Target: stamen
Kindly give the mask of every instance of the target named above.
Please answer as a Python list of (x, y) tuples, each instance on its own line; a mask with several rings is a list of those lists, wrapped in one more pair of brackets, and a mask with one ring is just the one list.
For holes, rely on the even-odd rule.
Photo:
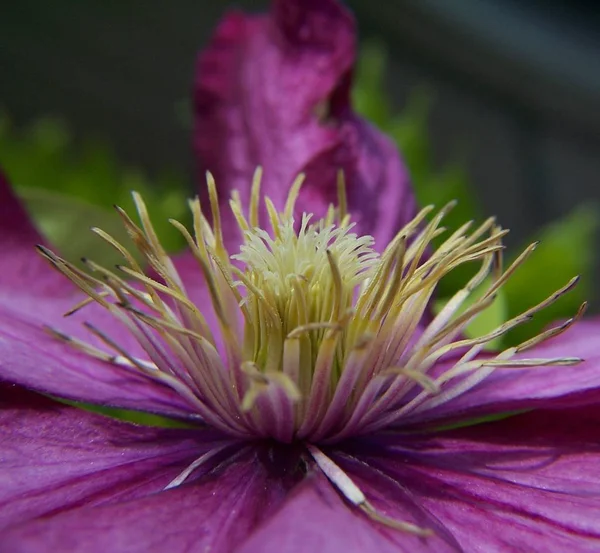
[(337, 188), (337, 193), (339, 225), (342, 226), (346, 226), (345, 222), (348, 214), (347, 209), (347, 202), (345, 181), (344, 174), (342, 170), (338, 171)]
[[(104, 230), (91, 229), (125, 259), (115, 273), (86, 258), (82, 260), (93, 275), (77, 268), (43, 246), (37, 246), (42, 256), (86, 295), (65, 314), (69, 315), (94, 302), (111, 314), (135, 339), (144, 353), (132, 355), (112, 335), (87, 322), (83, 325), (106, 346), (107, 352), (54, 328), (45, 328), (52, 336), (91, 357), (169, 386), (191, 406), (197, 419), (231, 437), (194, 461), (165, 487), (174, 488), (236, 440), (274, 439), (283, 443), (304, 442), (316, 464), (345, 499), (376, 522), (419, 536), (432, 535), (432, 531), (409, 522), (393, 520), (376, 510), (353, 480), (316, 445), (401, 425), (407, 417), (443, 404), (475, 387), (495, 370), (533, 369), (544, 365), (567, 366), (580, 362), (578, 357), (529, 358), (516, 356), (564, 332), (584, 315), (585, 302), (572, 318), (513, 347), (481, 357), (482, 349), (557, 300), (577, 284), (577, 277), (539, 303), (481, 336), (465, 338), (464, 330), (492, 304), (501, 288), (538, 245), (532, 243), (505, 271), (502, 266), (503, 240), (506, 233), (491, 217), (478, 226), (466, 221), (435, 249), (431, 242), (446, 232), (441, 223), (455, 203), (451, 202), (424, 224), (433, 207), (426, 207), (394, 237), (381, 255), (373, 250), (373, 237), (358, 235), (349, 215), (343, 173), (337, 174), (338, 206), (330, 205), (322, 219), (304, 212), (297, 226), (293, 217), (304, 177), (300, 174), (291, 187), (281, 213), (267, 196), (263, 201), (272, 232), (261, 228), (260, 213), (262, 168), (254, 173), (248, 206), (243, 206), (240, 193), (234, 192), (229, 203), (243, 240), (238, 252), (227, 252), (217, 187), (211, 174), (206, 174), (212, 224), (204, 214), (198, 197), (189, 202), (194, 224), (190, 231), (177, 221), (169, 220), (186, 240), (208, 293), (209, 305), (195, 305), (186, 292), (184, 282), (157, 237), (140, 194), (132, 194), (141, 224), (136, 224), (122, 208), (114, 206), (137, 250), (135, 255)], [(475, 261), (478, 270), (425, 327), (426, 313), (440, 280), (455, 268)], [(440, 375), (438, 361), (458, 351), (460, 357)], [(207, 308), (216, 316), (216, 326), (208, 326)]]
[(154, 371), (158, 370), (154, 364), (141, 359), (136, 359), (135, 363), (124, 357), (119, 355), (111, 355), (103, 351), (72, 336), (66, 334), (50, 326), (44, 326), (42, 329), (55, 338), (68, 344), (72, 347), (92, 357), (102, 361), (128, 368), (135, 368), (141, 365), (145, 370)]
[(243, 411), (249, 411), (260, 394), (264, 392), (272, 385), (280, 386), (285, 391), (288, 398), (294, 402), (299, 401), (301, 397), (300, 393), (295, 383), (285, 374), (276, 372), (268, 373), (264, 373), (260, 372), (256, 364), (251, 362), (246, 362), (242, 364), (242, 370), (251, 378), (251, 385), (243, 399), (241, 407)]
[(251, 190), (250, 206), (249, 210), (250, 218), (250, 228), (259, 228), (259, 215), (260, 193), (260, 188), (263, 174), (262, 167), (257, 167), (253, 178)]
[(226, 442), (221, 444), (216, 444), (206, 453), (202, 455), (192, 463), (166, 486), (165, 486), (164, 490), (168, 490), (179, 486), (197, 469), (204, 465), (219, 454), (224, 451), (225, 448), (231, 446), (231, 442)]
[(353, 505), (360, 508), (373, 520), (391, 528), (419, 536), (426, 537), (433, 535), (432, 530), (420, 527), (414, 524), (404, 521), (400, 521), (386, 516), (378, 512), (367, 500), (364, 494), (349, 476), (330, 458), (323, 453), (320, 449), (313, 445), (308, 444), (306, 447), (318, 466), (329, 480), (344, 497), (348, 501)]
[(332, 295), (334, 300), (331, 317), (335, 320), (339, 319), (344, 301), (343, 294), (344, 296), (344, 289), (342, 279), (338, 265), (331, 251), (328, 248), (326, 251), (327, 259), (330, 268), (333, 285)]
[(431, 394), (438, 394), (441, 389), (439, 384), (422, 372), (404, 367), (390, 367), (381, 375), (384, 377), (396, 375), (403, 376), (415, 381)]
[[(284, 217), (289, 220), (289, 219), (293, 219), (294, 213), (295, 204), (299, 195), (300, 189), (305, 180), (305, 176), (302, 172), (294, 181), (290, 189), (285, 206), (284, 211)], [(256, 224), (255, 227), (259, 227)]]
[[(85, 307), (92, 304), (96, 301), (93, 297), (87, 297), (76, 304), (64, 313), (63, 316), (66, 317), (71, 316)], [(104, 291), (97, 294), (102, 297), (106, 297), (110, 295), (108, 291)]]
[[(465, 339), (464, 330), (492, 304), (502, 286), (537, 246), (532, 244), (504, 271), (502, 265), (503, 238), (507, 233), (491, 217), (477, 227), (468, 221), (449, 235), (436, 250), (431, 241), (444, 233), (443, 220), (455, 203), (451, 202), (424, 224), (433, 207), (426, 207), (396, 235), (381, 255), (372, 250), (373, 237), (358, 235), (348, 213), (343, 173), (338, 173), (338, 206), (331, 205), (321, 220), (306, 212), (295, 225), (294, 215), (304, 176), (300, 175), (292, 185), (281, 213), (267, 196), (263, 200), (272, 232), (260, 228), (261, 168), (254, 174), (248, 207), (242, 205), (240, 193), (234, 192), (229, 205), (244, 240), (237, 252), (226, 251), (217, 187), (211, 174), (206, 175), (212, 223), (205, 217), (198, 197), (189, 202), (194, 221), (191, 231), (175, 220), (169, 221), (184, 237), (198, 265), (198, 278), (204, 280), (211, 306), (195, 305), (188, 296), (182, 279), (158, 239), (140, 194), (133, 195), (141, 224), (137, 225), (120, 207), (115, 207), (139, 254), (133, 255), (118, 241), (100, 229), (91, 229), (121, 254), (125, 262), (114, 272), (86, 259), (82, 260), (95, 276), (76, 268), (41, 245), (40, 253), (87, 295), (66, 314), (74, 313), (93, 302), (104, 308), (132, 334), (148, 357), (131, 355), (112, 337), (89, 324), (85, 325), (108, 347), (109, 353), (53, 329), (48, 332), (88, 355), (163, 382), (182, 395), (207, 422), (230, 434), (247, 438), (270, 437), (287, 443), (293, 440), (324, 443), (402, 423), (407, 415), (435, 407), (471, 389), (494, 371), (550, 365), (573, 365), (580, 359), (569, 356), (543, 359), (515, 356), (563, 332), (583, 315), (585, 303), (573, 318), (514, 347), (480, 358), (483, 348), (558, 299), (578, 282), (575, 278), (545, 300), (481, 336)], [(476, 262), (478, 270), (424, 329), (424, 317), (441, 278), (462, 264)], [(462, 356), (441, 375), (435, 368), (441, 358), (459, 350)], [(210, 327), (205, 316), (207, 306), (216, 314), (217, 325)], [(150, 277), (141, 266), (149, 266), (158, 277)], [(464, 307), (473, 293), (478, 297)]]
[(288, 339), (298, 338), (302, 335), (317, 330), (331, 330), (338, 331), (343, 329), (343, 325), (339, 323), (322, 322), (324, 323), (308, 323), (304, 325), (297, 326), (294, 330), (287, 335)]
[(206, 179), (208, 187), (210, 204), (213, 221), (213, 234), (215, 238), (216, 249), (219, 251), (224, 251), (225, 249), (223, 242), (223, 238), (218, 197), (215, 183), (213, 175), (208, 170), (206, 173)]

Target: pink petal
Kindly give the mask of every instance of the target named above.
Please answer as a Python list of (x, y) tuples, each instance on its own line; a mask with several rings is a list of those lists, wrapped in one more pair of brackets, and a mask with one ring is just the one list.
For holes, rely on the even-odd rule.
[[(256, 551), (263, 553), (342, 553), (361, 553), (365, 552), (394, 553), (401, 551), (421, 552), (434, 551), (442, 553), (456, 550), (437, 536), (422, 538), (388, 528), (366, 517), (361, 511), (345, 502), (322, 474), (312, 474), (293, 492), (279, 511), (252, 535), (236, 553), (252, 553)], [(409, 511), (397, 506), (392, 513), (405, 519), (410, 516)]]
[[(182, 416), (192, 412), (190, 406), (168, 388), (125, 370), (78, 354), (42, 330), (44, 325), (53, 326), (69, 334), (97, 344), (97, 340), (83, 330), (81, 318), (64, 319), (62, 314), (81, 299), (70, 282), (50, 266), (35, 250), (35, 245), (45, 242), (29, 220), (26, 213), (13, 193), (5, 177), (0, 173), (0, 247), (2, 251), (0, 258), (0, 381), (11, 381), (42, 392), (76, 400)], [(99, 307), (90, 307), (85, 311), (83, 318), (114, 335), (116, 324), (111, 316)], [(122, 331), (118, 341), (134, 356), (141, 350), (135, 340)]]
[(355, 57), (355, 26), (350, 14), (335, 0), (297, 2), (290, 0), (276, 0), (270, 14), (262, 16), (246, 16), (238, 12), (231, 14), (222, 21), (207, 49), (199, 58), (195, 92), (195, 110), (196, 120), (195, 149), (202, 167), (213, 172), (223, 198), (233, 189), (239, 190), (244, 202), (248, 206), (249, 184), (257, 164), (264, 167), (263, 189), (281, 209), (290, 185), (301, 171), (308, 175), (298, 203), (299, 210), (322, 215), (331, 201), (336, 201), (336, 174), (339, 169), (344, 169), (348, 190), (350, 210), (360, 225), (360, 233), (374, 235), (379, 248), (383, 248), (392, 236), (414, 213), (415, 205), (406, 171), (392, 142), (354, 114), (350, 102), (351, 75)]
[(2, 254), (0, 258), (0, 297), (17, 291), (33, 295), (51, 294), (55, 295), (64, 293), (71, 288), (70, 284), (47, 264), (36, 252), (34, 246), (45, 242), (31, 222), (26, 212), (12, 191), (7, 179), (0, 170), (0, 250)]
[(121, 327), (109, 313), (97, 306), (89, 306), (80, 314), (67, 318), (62, 315), (83, 297), (65, 277), (52, 268), (35, 250), (35, 245), (43, 242), (5, 180), (0, 173), (0, 245), (7, 254), (0, 257), (0, 381), (11, 381), (42, 392), (70, 399), (177, 416), (186, 416), (193, 412), (189, 405), (170, 389), (131, 372), (81, 355), (43, 331), (43, 326), (50, 326), (106, 350), (106, 346), (84, 329), (82, 322), (90, 322), (113, 337), (118, 334), (118, 343), (133, 355), (143, 354), (140, 346), (130, 333), (121, 331)]
[[(4, 529), (40, 517), (46, 517), (75, 511), (83, 505), (95, 506), (119, 503), (159, 492), (193, 461), (223, 439), (213, 431), (197, 430), (162, 429), (137, 426), (111, 419), (58, 403), (18, 387), (2, 385), (0, 391), (0, 528)], [(13, 550), (4, 548), (0, 545), (2, 551)]]
[[(195, 411), (182, 397), (167, 387), (131, 370), (97, 360), (76, 351), (43, 330), (43, 324), (51, 324), (68, 333), (93, 342), (88, 333), (84, 333), (81, 321), (76, 318), (63, 319), (61, 315), (70, 304), (61, 299), (20, 297), (11, 297), (11, 304), (3, 306), (0, 300), (0, 380), (19, 384), (41, 392), (73, 400), (101, 404), (174, 416), (188, 416)], [(108, 331), (135, 356), (138, 347), (126, 333), (119, 333), (120, 326), (99, 307), (83, 313), (86, 319)]]
[(576, 366), (562, 366), (522, 369), (499, 369), (474, 388), (460, 396), (440, 406), (414, 415), (409, 420), (421, 421), (444, 418), (452, 419), (524, 409), (539, 408), (556, 408), (596, 402), (600, 399), (600, 319), (596, 318), (579, 322), (566, 332), (553, 339), (519, 355), (518, 357), (529, 358), (579, 357), (585, 360)]
[(248, 449), (233, 460), (213, 470), (196, 481), (168, 491), (147, 496), (96, 507), (87, 503), (78, 509), (39, 519), (16, 528), (0, 537), (0, 550), (16, 552), (23, 551), (31, 552), (59, 551), (63, 553), (85, 551), (90, 553), (99, 552), (182, 553), (192, 551), (210, 551), (214, 553), (228, 553), (234, 550), (261, 521), (270, 516), (281, 500), (285, 492), (279, 480), (271, 479), (258, 459), (254, 450)]
[(387, 445), (378, 451), (375, 445), (360, 447), (362, 465), (354, 462), (354, 469), (366, 475), (365, 464), (386, 477), (381, 479), (371, 474), (371, 486), (389, 497), (394, 495), (394, 482), (398, 493), (407, 488), (421, 507), (454, 537), (464, 552), (487, 551), (597, 551), (600, 535), (600, 449), (597, 438), (597, 430), (600, 423), (600, 411), (596, 405), (588, 408), (554, 411), (537, 411), (503, 420), (445, 433), (425, 439), (399, 435), (388, 437)]

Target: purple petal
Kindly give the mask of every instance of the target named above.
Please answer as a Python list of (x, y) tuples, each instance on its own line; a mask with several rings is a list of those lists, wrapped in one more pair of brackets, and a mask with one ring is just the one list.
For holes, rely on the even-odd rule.
[[(54, 324), (63, 331), (90, 341), (89, 333), (83, 336), (81, 321), (74, 318), (63, 319), (61, 314), (67, 307), (66, 301), (48, 298), (12, 297), (10, 305), (0, 305), (0, 380), (19, 384), (41, 392), (69, 399), (145, 411), (174, 416), (189, 416), (195, 410), (171, 389), (136, 372), (108, 363), (97, 360), (76, 351), (43, 330), (42, 324)], [(119, 325), (98, 306), (84, 313), (85, 318), (114, 335), (119, 332)], [(127, 334), (122, 331), (118, 338), (134, 356), (138, 347), (132, 339), (126, 340)]]
[[(453, 431), (426, 439), (398, 435), (388, 437), (387, 445), (378, 452), (373, 444), (360, 446), (360, 460), (387, 477), (388, 481), (372, 479), (372, 484), (391, 494), (394, 486), (407, 488), (424, 510), (437, 519), (458, 542), (463, 551), (597, 551), (600, 535), (600, 449), (597, 438), (597, 430), (600, 423), (600, 410), (596, 406), (575, 410), (537, 411), (496, 422)], [(363, 472), (362, 465), (354, 464)]]
[[(29, 220), (26, 213), (12, 192), (6, 178), (0, 173), (0, 245), (2, 252), (0, 259), (0, 380), (18, 383), (45, 393), (80, 401), (85, 401), (180, 416), (189, 414), (192, 410), (179, 396), (166, 387), (125, 370), (78, 354), (42, 330), (43, 325), (50, 325), (92, 343), (98, 342), (84, 331), (79, 317), (64, 319), (61, 315), (81, 299), (70, 282), (51, 267), (36, 251), (34, 245), (45, 242)], [(98, 327), (114, 333), (116, 324), (111, 316), (98, 306), (86, 309), (84, 317)], [(121, 333), (120, 342), (133, 355), (139, 354), (140, 348), (128, 333)]]
[(491, 414), (523, 409), (540, 408), (555, 408), (580, 405), (597, 402), (600, 398), (600, 319), (591, 319), (579, 322), (566, 332), (545, 343), (519, 354), (519, 357), (530, 358), (580, 357), (585, 361), (575, 366), (562, 366), (522, 369), (498, 369), (480, 384), (471, 390), (441, 406), (417, 414), (409, 420), (421, 421), (445, 417), (453, 419), (484, 414)]
[(0, 259), (0, 296), (17, 291), (31, 295), (39, 295), (50, 294), (55, 295), (64, 293), (71, 288), (70, 284), (47, 264), (36, 252), (34, 246), (45, 242), (31, 222), (26, 212), (12, 191), (7, 179), (0, 170), (0, 248), (2, 252)]
[(0, 549), (17, 553), (21, 551), (33, 552), (58, 551), (62, 553), (85, 551), (90, 553), (107, 551), (152, 553), (202, 551), (229, 553), (264, 519), (272, 514), (274, 508), (280, 503), (285, 491), (277, 480), (271, 479), (257, 460), (255, 452), (250, 448), (225, 466), (217, 468), (191, 484), (154, 495), (97, 507), (86, 504), (80, 508), (25, 524), (0, 537)]
[[(400, 551), (412, 551), (416, 553), (430, 551), (446, 552), (455, 550), (438, 537), (421, 538), (391, 529), (371, 520), (357, 508), (349, 505), (335, 490), (322, 474), (312, 474), (293, 492), (279, 511), (253, 534), (236, 553), (252, 553), (256, 551), (263, 553), (317, 553), (361, 553), (369, 551), (385, 553), (396, 553)], [(397, 507), (392, 513), (406, 519), (408, 512)]]
[(335, 0), (298, 2), (290, 0), (275, 0), (271, 13), (264, 16), (246, 16), (236, 11), (222, 21), (206, 51), (200, 56), (195, 91), (195, 113), (196, 119), (195, 150), (203, 169), (213, 172), (223, 197), (236, 188), (247, 206), (251, 177), (257, 165), (264, 167), (263, 189), (281, 209), (293, 179), (302, 171), (308, 175), (297, 205), (299, 210), (323, 215), (329, 203), (336, 200), (336, 175), (339, 168), (344, 170), (347, 184), (350, 210), (359, 223), (361, 234), (373, 234), (380, 249), (386, 245), (392, 236), (414, 214), (415, 204), (406, 171), (392, 142), (354, 114), (350, 102), (351, 75), (355, 56), (355, 26), (350, 14)]
[[(79, 509), (81, 505), (96, 506), (127, 501), (159, 492), (194, 460), (224, 439), (213, 431), (199, 430), (162, 429), (138, 426), (114, 420), (58, 403), (18, 387), (3, 385), (0, 389), (0, 529), (11, 527), (39, 517), (53, 516)], [(2, 551), (12, 550), (1, 547)]]

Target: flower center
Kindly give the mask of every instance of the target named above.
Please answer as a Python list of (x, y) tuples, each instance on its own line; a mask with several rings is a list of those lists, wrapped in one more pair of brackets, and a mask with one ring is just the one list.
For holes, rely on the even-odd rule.
[(311, 226), (311, 216), (304, 213), (299, 231), (295, 230), (292, 214), (279, 214), (273, 229), (274, 237), (259, 227), (244, 231), (244, 240), (239, 253), (231, 257), (242, 264), (243, 271), (234, 270), (239, 278), (238, 283), (243, 295), (240, 305), (246, 310), (245, 327), (246, 344), (245, 357), (257, 371), (266, 375), (284, 373), (296, 389), (300, 398), (308, 398), (318, 367), (317, 362), (328, 355), (333, 389), (343, 370), (343, 361), (346, 356), (343, 341), (335, 337), (342, 333), (351, 319), (355, 290), (368, 279), (379, 261), (378, 256), (370, 247), (374, 241), (368, 236), (359, 237), (350, 231), (354, 226), (345, 222), (337, 226), (329, 221), (321, 220)]
[[(473, 230), (468, 222), (434, 250), (430, 242), (444, 231), (440, 225), (451, 204), (442, 210), (428, 223), (424, 222), (432, 208), (426, 208), (395, 237), (381, 255), (372, 250), (373, 238), (357, 235), (346, 211), (345, 190), (340, 182), (338, 207), (331, 206), (325, 217), (314, 222), (311, 214), (303, 214), (299, 226), (294, 225), (294, 207), (303, 179), (296, 180), (280, 213), (268, 198), (264, 199), (271, 232), (259, 226), (260, 169), (255, 176), (247, 216), (237, 193), (229, 203), (244, 240), (238, 252), (231, 255), (224, 244), (220, 206), (214, 181), (207, 175), (212, 223), (204, 216), (198, 198), (190, 202), (194, 220), (193, 235), (178, 221), (171, 222), (186, 238), (210, 297), (211, 306), (195, 305), (186, 292), (185, 281), (157, 239), (141, 197), (134, 195), (142, 226), (136, 225), (122, 209), (117, 209), (133, 241), (151, 271), (146, 273), (124, 246), (99, 229), (93, 230), (122, 254), (126, 263), (118, 268), (119, 274), (86, 260), (92, 274), (80, 270), (44, 248), (39, 248), (52, 264), (89, 296), (70, 312), (74, 312), (92, 301), (102, 305), (136, 337), (146, 355), (136, 358), (113, 337), (86, 322), (87, 328), (104, 342), (110, 351), (101, 350), (52, 328), (53, 334), (96, 358), (132, 369), (173, 388), (187, 400), (204, 422), (238, 438), (273, 438), (282, 442), (332, 443), (351, 436), (401, 425), (407, 417), (435, 407), (468, 390), (498, 368), (578, 363), (576, 358), (528, 359), (516, 355), (567, 328), (577, 317), (522, 344), (491, 355), (478, 356), (487, 343), (520, 324), (575, 285), (575, 278), (545, 301), (478, 338), (465, 338), (464, 329), (492, 303), (500, 287), (535, 248), (532, 244), (506, 271), (502, 270), (503, 231), (491, 218)], [(474, 275), (427, 325), (430, 301), (441, 278), (464, 263), (480, 265)], [(462, 304), (478, 288), (477, 298), (466, 310)], [(436, 370), (441, 359), (452, 360), (445, 371)]]

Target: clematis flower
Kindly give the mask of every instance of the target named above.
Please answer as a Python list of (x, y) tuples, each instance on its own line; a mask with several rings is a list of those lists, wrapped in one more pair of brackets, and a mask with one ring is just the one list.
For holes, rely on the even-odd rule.
[[(235, 197), (230, 206), (245, 239), (233, 256), (223, 245), (220, 207), (214, 182), (208, 178), (213, 224), (209, 224), (197, 199), (191, 203), (194, 231), (173, 222), (186, 238), (199, 269), (180, 274), (157, 240), (141, 197), (135, 196), (141, 227), (118, 210), (136, 246), (159, 280), (145, 274), (124, 246), (99, 230), (95, 231), (122, 253), (126, 263), (116, 272), (86, 261), (93, 275), (81, 271), (41, 244), (38, 249), (55, 270), (44, 268), (26, 244), (34, 232), (4, 184), (1, 203), (16, 215), (2, 236), (12, 256), (3, 258), (0, 373), (6, 382), (1, 393), (0, 545), (7, 551), (85, 550), (94, 551), (403, 551), (550, 550), (554, 547), (592, 552), (600, 539), (597, 465), (600, 453), (594, 433), (599, 420), (597, 323), (581, 322), (567, 334), (573, 319), (515, 348), (492, 354), (480, 353), (486, 343), (523, 321), (573, 285), (571, 281), (553, 297), (481, 338), (463, 339), (462, 332), (532, 249), (504, 272), (500, 271), (501, 231), (491, 219), (469, 233), (467, 224), (425, 260), (422, 253), (440, 229), (444, 209), (423, 227), (428, 208), (407, 224), (379, 255), (372, 248), (372, 237), (355, 235), (341, 187), (341, 202), (318, 221), (305, 214), (297, 231), (293, 213), (301, 182), (297, 179), (281, 212), (267, 199), (272, 225), (271, 234), (256, 226), (261, 184), (256, 176), (248, 209)], [(52, 395), (164, 414), (188, 422), (187, 428), (150, 428), (105, 418), (24, 390), (18, 384)], [(428, 326), (420, 328), (423, 312), (441, 276), (466, 262), (479, 262), (481, 269)], [(509, 411), (528, 411), (503, 420), (452, 430), (444, 426)], [(492, 276), (486, 293), (461, 315), (456, 310), (489, 272)], [(201, 279), (206, 283), (204, 303), (193, 303), (185, 291)], [(65, 323), (58, 312), (75, 299), (69, 281), (83, 292)]]
[[(491, 303), (496, 292), (534, 249), (532, 245), (512, 266), (502, 269), (502, 231), (492, 218), (474, 229), (467, 223), (435, 250), (430, 241), (441, 234), (446, 207), (433, 216), (430, 208), (403, 218), (409, 192), (401, 172), (386, 172), (390, 166), (401, 167), (394, 155), (373, 158), (361, 147), (353, 155), (371, 160), (386, 178), (378, 181), (357, 170), (364, 161), (345, 167), (349, 195), (328, 162), (323, 180), (307, 154), (295, 167), (307, 170), (306, 183), (292, 173), (277, 173), (276, 155), (260, 154), (265, 166), (249, 184), (223, 173), (223, 187), (209, 175), (206, 201), (192, 200), (193, 229), (173, 221), (190, 245), (186, 258), (172, 260), (162, 248), (141, 197), (135, 196), (140, 224), (120, 209), (116, 210), (149, 269), (138, 264), (127, 248), (99, 229), (94, 231), (123, 255), (124, 263), (114, 270), (87, 260), (85, 273), (51, 250), (28, 221), (4, 180), (0, 180), (0, 375), (0, 551), (327, 551), (595, 551), (600, 537), (598, 410), (600, 374), (596, 342), (600, 323), (570, 320), (516, 347), (492, 353), (483, 350), (488, 342), (526, 320), (575, 285), (576, 278), (547, 300), (482, 337), (466, 340), (462, 330)], [(310, 30), (327, 28), (336, 45), (350, 21), (335, 3), (280, 3), (270, 17), (244, 20), (243, 42), (230, 69), (234, 77), (242, 54), (261, 45), (285, 66), (288, 43), (275, 30), (287, 21), (308, 21), (308, 30), (291, 36), (326, 37)], [(48, 396), (160, 414), (185, 423), (181, 428), (148, 427), (112, 419), (59, 402)], [(479, 265), (477, 273), (431, 321), (423, 317), (441, 277), (466, 263)], [(483, 287), (485, 291), (464, 310), (469, 294)], [(237, 188), (229, 206), (221, 200)]]

